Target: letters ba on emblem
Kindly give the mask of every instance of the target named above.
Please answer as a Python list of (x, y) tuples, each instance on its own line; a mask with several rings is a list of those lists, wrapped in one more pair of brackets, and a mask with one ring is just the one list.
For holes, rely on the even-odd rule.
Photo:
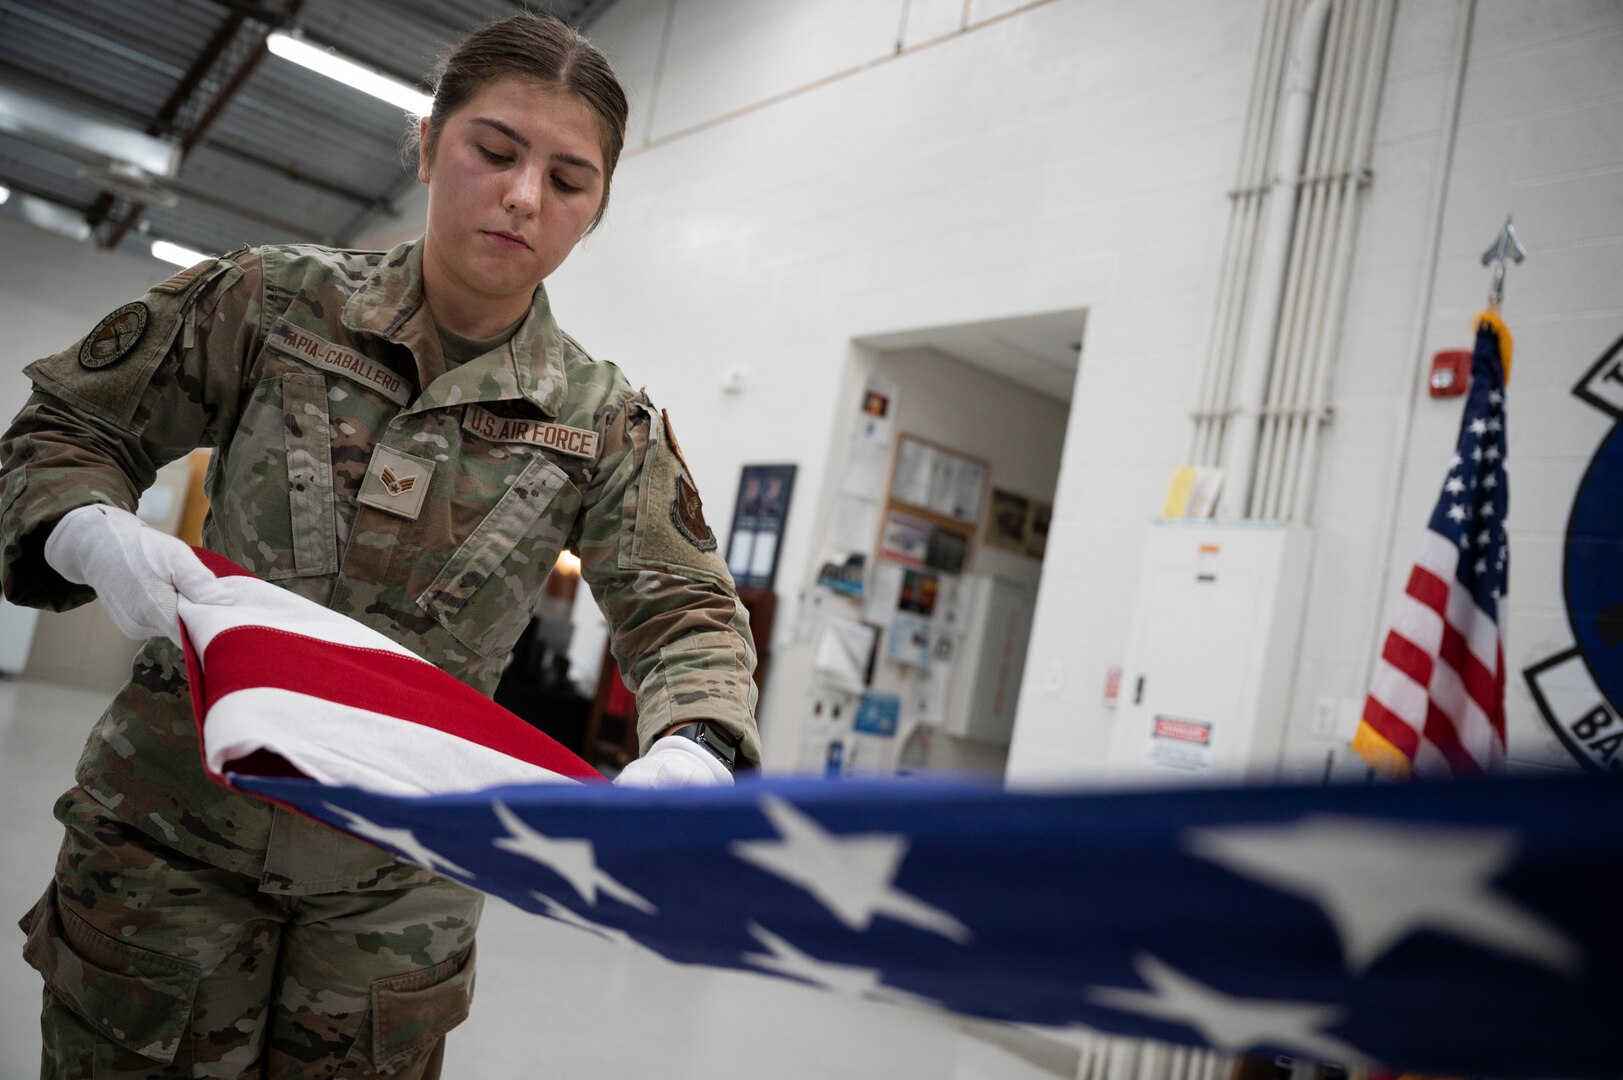
[(358, 496), (359, 503), (407, 520), (415, 520), (419, 515), (425, 500), (435, 463), (408, 455), (384, 446), (378, 446), (375, 450)]

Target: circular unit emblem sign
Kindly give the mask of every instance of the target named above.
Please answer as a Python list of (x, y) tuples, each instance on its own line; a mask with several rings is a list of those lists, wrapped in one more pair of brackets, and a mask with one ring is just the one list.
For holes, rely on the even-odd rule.
[(94, 370), (108, 367), (122, 359), (138, 344), (148, 325), (149, 313), (145, 304), (138, 301), (120, 307), (100, 321), (82, 343), (78, 355), (79, 362), (84, 368)]
[(1573, 394), (1611, 417), (1614, 423), (1595, 452), (1572, 504), (1566, 539), (1563, 593), (1574, 644), (1545, 658), (1523, 672), (1534, 703), (1561, 743), (1582, 766), (1596, 772), (1623, 775), (1623, 340), (1621, 336), (1578, 382)]

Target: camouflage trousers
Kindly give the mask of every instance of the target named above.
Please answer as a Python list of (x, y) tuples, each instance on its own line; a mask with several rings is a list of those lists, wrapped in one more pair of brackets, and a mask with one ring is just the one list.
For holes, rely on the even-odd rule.
[(467, 1017), (474, 982), (474, 937), (483, 897), (455, 883), (400, 868), (401, 888), (387, 877), (361, 891), (292, 896), (261, 892), (260, 880), (209, 865), (170, 849), (107, 814), (93, 811), (71, 817), (52, 883), (21, 924), (27, 936), (24, 956), (45, 977), (42, 1077), (51, 1080), (207, 1078), (439, 1077), (446, 1033)]

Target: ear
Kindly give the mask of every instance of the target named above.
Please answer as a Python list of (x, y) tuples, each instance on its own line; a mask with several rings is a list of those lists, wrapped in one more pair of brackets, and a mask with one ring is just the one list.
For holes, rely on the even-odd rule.
[(417, 177), (419, 183), (426, 184), (430, 183), (430, 168), (429, 145), (428, 140), (430, 125), (430, 117), (424, 116), (419, 119), (418, 146), (419, 159)]

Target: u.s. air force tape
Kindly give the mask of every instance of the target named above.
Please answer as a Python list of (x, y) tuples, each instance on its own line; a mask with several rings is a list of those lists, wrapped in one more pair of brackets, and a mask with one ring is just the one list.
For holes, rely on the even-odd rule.
[(535, 420), (515, 419), (500, 417), (477, 405), (471, 405), (466, 408), (463, 426), (465, 430), (488, 441), (499, 442), (520, 442), (538, 446), (563, 454), (588, 459), (596, 458), (600, 438), (595, 431)]

